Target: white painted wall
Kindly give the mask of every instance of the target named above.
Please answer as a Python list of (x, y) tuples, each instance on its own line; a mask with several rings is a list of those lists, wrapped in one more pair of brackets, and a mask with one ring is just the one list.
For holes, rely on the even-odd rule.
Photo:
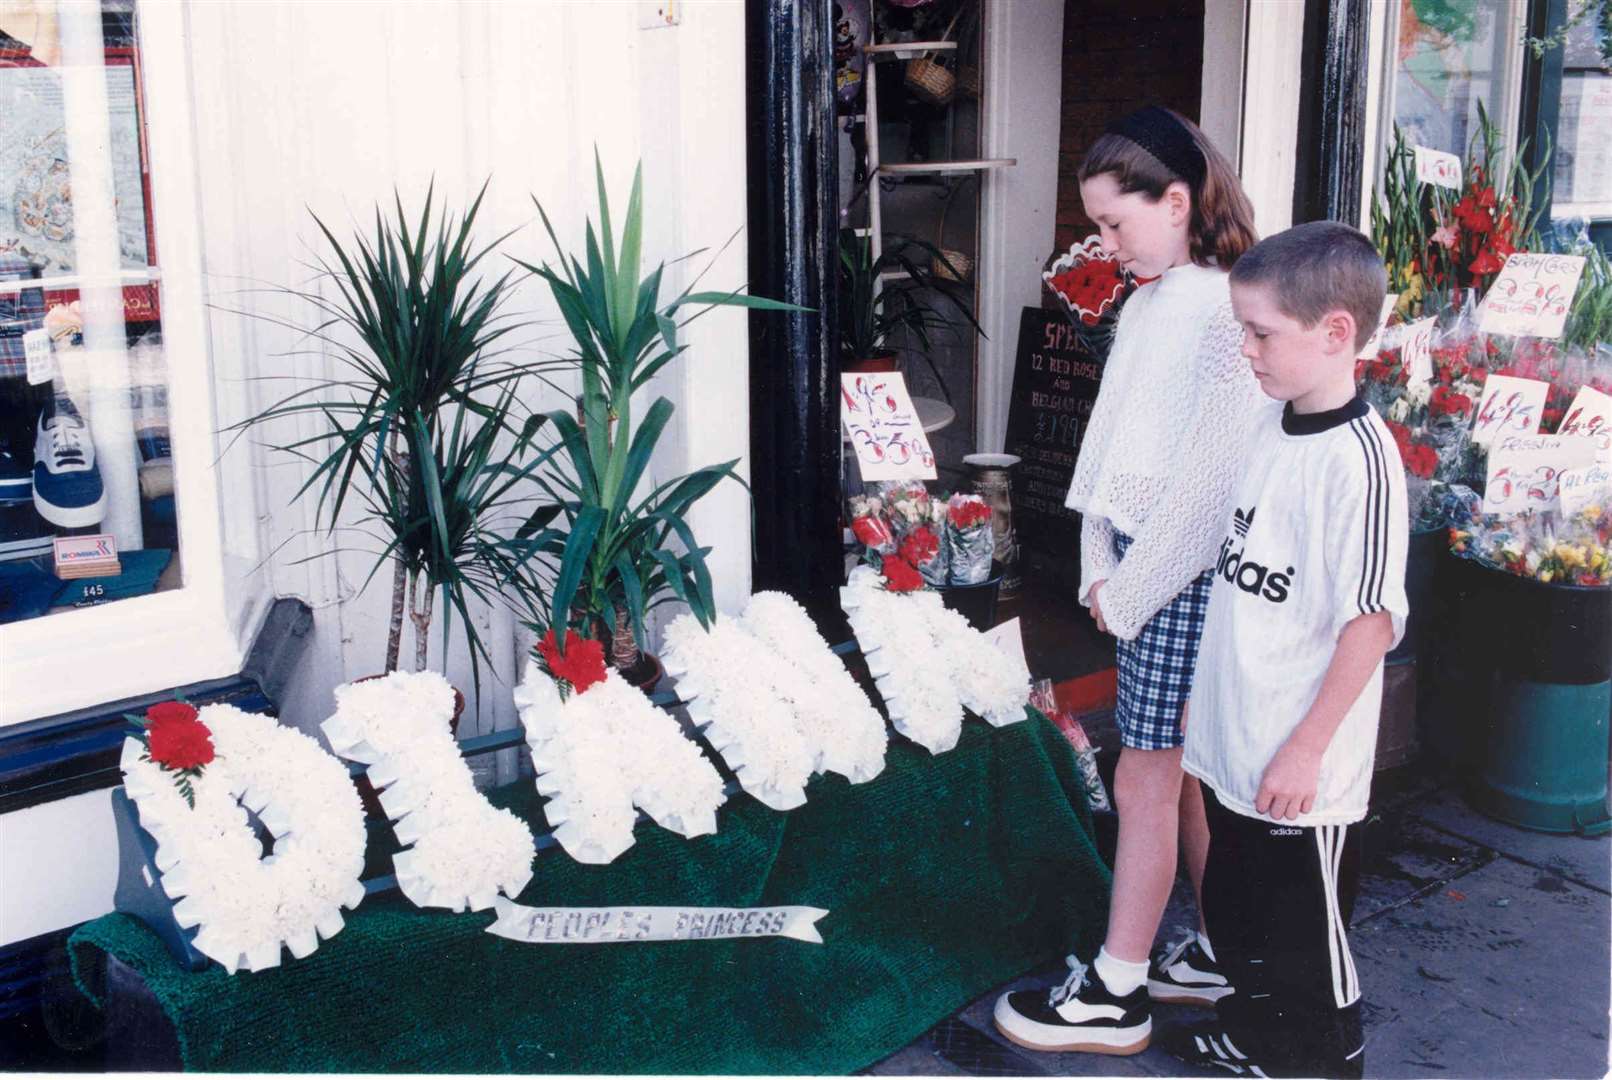
[(1243, 186), (1253, 205), (1258, 233), (1265, 237), (1291, 226), (1301, 75), (1304, 4), (1291, 0), (1249, 0), (1247, 19), (1246, 69), (1240, 171)]
[[(618, 215), (624, 209), (635, 161), (645, 162), (645, 261), (676, 258), (698, 247), (720, 248), (746, 220), (742, 0), (680, 0), (677, 26), (643, 29), (646, 4), (581, 0), (486, 4), (446, 2), (227, 4), (195, 1), (163, 9), (184, 17), (153, 20), (174, 36), (162, 52), (188, 60), (194, 118), (152, 110), (151, 125), (177, 124), (194, 137), (197, 202), (192, 226), (200, 229), (215, 407), (222, 425), (264, 407), (284, 385), (250, 380), (264, 374), (318, 375), (336, 370), (324, 356), (295, 355), (295, 336), (226, 309), (281, 310), (254, 286), (308, 282), (304, 261), (315, 236), (310, 207), (340, 234), (398, 188), (406, 205), (417, 205), (431, 179), (457, 208), (491, 175), (480, 226), (485, 239), (518, 228), (509, 249), (532, 262), (551, 254), (529, 197), (541, 199), (568, 250), (581, 250), (584, 213), (594, 210), (593, 153), (597, 145)], [(262, 570), (277, 595), (301, 597), (315, 609), (315, 633), (282, 714), (307, 730), (328, 715), (334, 685), (381, 668), (389, 610), (390, 572), (357, 593), (371, 560), (356, 553), (297, 564), (324, 543), (305, 534), (313, 526), (311, 502), (291, 503), (302, 472), (243, 444), (228, 453), (209, 478), (222, 489), (222, 513), (255, 542), (228, 548), (225, 561), (239, 576), (252, 573), (257, 548), (278, 552)], [(0, 944), (97, 916), (110, 908), (116, 854), (106, 792), (0, 816)], [(744, 313), (724, 310), (690, 327), (691, 350), (650, 388), (679, 405), (649, 481), (748, 454), (748, 345)], [(691, 522), (709, 557), (720, 606), (732, 611), (750, 592), (749, 505), (742, 489), (731, 484), (702, 501)], [(515, 725), (509, 691), (530, 640), (506, 612), (480, 610), (475, 617), (496, 659), (461, 727), (461, 735)], [(517, 313), (540, 322), (522, 337), (530, 353), (565, 351), (561, 324), (546, 291), (528, 282), (517, 293)], [(745, 238), (740, 235), (703, 278), (701, 288), (736, 288), (745, 279)], [(679, 293), (711, 257), (668, 268), (663, 294)], [(446, 673), (470, 695), (469, 664), (458, 646), (447, 656)], [(517, 759), (509, 752), (494, 771), (511, 778)], [(431, 665), (443, 665), (434, 632)], [(555, 393), (540, 408), (565, 404)]]
[(979, 346), (978, 445), (983, 451), (1001, 451), (1004, 441), (1021, 309), (1041, 302), (1041, 268), (1054, 249), (1061, 116), (1060, 75), (1062, 65), (1063, 3), (1049, 0), (993, 0), (986, 6), (984, 76), (985, 80), (984, 157), (1016, 157), (1017, 165), (985, 174), (982, 191), (980, 321), (987, 337)]

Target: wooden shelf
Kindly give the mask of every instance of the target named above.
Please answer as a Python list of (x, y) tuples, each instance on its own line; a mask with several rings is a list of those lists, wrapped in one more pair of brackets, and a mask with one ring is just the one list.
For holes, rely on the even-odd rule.
[(958, 49), (957, 42), (904, 42), (886, 43), (864, 46), (864, 53), (876, 59), (888, 58), (896, 54), (931, 52)]
[(908, 175), (931, 175), (968, 172), (978, 172), (1007, 167), (1016, 165), (1016, 158), (987, 159), (893, 164), (879, 164), (878, 174), (895, 176)]

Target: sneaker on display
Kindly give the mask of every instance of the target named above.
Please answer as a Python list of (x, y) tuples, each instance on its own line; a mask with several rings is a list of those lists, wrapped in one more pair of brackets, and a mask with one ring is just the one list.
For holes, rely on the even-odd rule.
[(1022, 990), (1003, 994), (995, 1005), (994, 1019), (997, 1029), (1012, 1042), (1033, 1050), (1059, 1052), (1085, 1052), (1114, 1055), (1138, 1054), (1148, 1046), (1152, 1029), (1150, 1003), (1145, 985), (1122, 997), (1109, 991), (1096, 971), (1070, 955), (1067, 959), (1071, 972), (1062, 984), (1049, 990)]
[(1221, 998), (1231, 993), (1233, 989), (1216, 961), (1210, 957), (1199, 942), (1196, 934), (1192, 934), (1160, 951), (1151, 960), (1148, 974), (1147, 989), (1153, 1002), (1196, 1005), (1212, 1005)]
[(35, 462), (33, 468), (33, 499), (38, 512), (44, 519), (61, 528), (81, 528), (96, 525), (104, 516), (105, 494), (87, 424), (68, 400), (58, 397), (53, 408), (47, 408), (41, 415), (35, 447)]

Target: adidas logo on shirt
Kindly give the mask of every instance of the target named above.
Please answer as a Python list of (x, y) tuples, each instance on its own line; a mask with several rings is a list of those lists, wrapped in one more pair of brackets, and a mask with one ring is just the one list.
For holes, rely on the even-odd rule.
[(1238, 539), (1245, 540), (1255, 518), (1255, 508), (1251, 507), (1245, 511), (1239, 508), (1234, 511), (1233, 526), (1236, 537), (1227, 537), (1222, 543), (1216, 565), (1216, 573), (1244, 592), (1280, 605), (1288, 599), (1296, 569), (1290, 565), (1282, 572), (1273, 572), (1271, 568), (1243, 560), (1243, 549), (1231, 550)]

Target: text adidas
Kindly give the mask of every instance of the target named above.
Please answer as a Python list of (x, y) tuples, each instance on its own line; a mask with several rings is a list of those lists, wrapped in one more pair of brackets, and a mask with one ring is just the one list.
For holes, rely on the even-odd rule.
[(1253, 562), (1243, 562), (1243, 550), (1232, 551), (1233, 538), (1228, 537), (1222, 543), (1215, 571), (1243, 592), (1262, 597), (1274, 603), (1281, 604), (1288, 598), (1295, 571), (1293, 567), (1287, 567), (1284, 572), (1272, 573), (1269, 568)]

